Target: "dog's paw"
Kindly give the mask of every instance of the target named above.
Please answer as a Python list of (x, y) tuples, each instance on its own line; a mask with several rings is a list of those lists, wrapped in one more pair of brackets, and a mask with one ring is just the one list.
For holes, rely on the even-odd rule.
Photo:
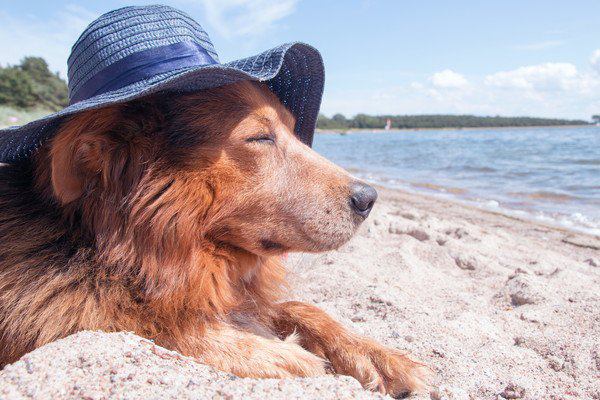
[(413, 360), (398, 350), (388, 348), (368, 339), (360, 339), (346, 344), (328, 354), (332, 366), (336, 373), (354, 376), (365, 388), (387, 394), (395, 398), (402, 398), (423, 388), (429, 371), (425, 365)]

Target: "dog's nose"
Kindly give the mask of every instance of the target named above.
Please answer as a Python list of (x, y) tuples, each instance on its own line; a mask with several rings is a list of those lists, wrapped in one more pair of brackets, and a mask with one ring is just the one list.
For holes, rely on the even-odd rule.
[(353, 211), (364, 218), (368, 216), (377, 198), (377, 191), (372, 187), (362, 182), (357, 181), (351, 184), (350, 188), (351, 194), (350, 193), (351, 204)]

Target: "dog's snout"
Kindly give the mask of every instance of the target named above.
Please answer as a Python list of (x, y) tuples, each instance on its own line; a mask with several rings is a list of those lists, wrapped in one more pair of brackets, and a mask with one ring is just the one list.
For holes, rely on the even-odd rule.
[(377, 191), (372, 187), (362, 182), (355, 182), (351, 184), (350, 191), (351, 191), (350, 196), (351, 207), (355, 213), (365, 218), (368, 216), (377, 198)]

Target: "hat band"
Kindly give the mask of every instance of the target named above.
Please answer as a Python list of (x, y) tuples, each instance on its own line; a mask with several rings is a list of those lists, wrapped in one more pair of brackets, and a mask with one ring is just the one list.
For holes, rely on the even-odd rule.
[(117, 90), (134, 83), (151, 78), (160, 74), (184, 68), (211, 65), (219, 63), (201, 46), (194, 42), (181, 42), (163, 46), (141, 51), (130, 55), (108, 66), (90, 78), (76, 91), (70, 97), (70, 105), (110, 91)]

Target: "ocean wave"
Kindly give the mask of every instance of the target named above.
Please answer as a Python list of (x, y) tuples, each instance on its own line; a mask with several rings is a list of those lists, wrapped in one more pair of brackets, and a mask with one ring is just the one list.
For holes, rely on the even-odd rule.
[(541, 210), (539, 206), (539, 202), (559, 204), (577, 203), (578, 197), (565, 194), (546, 191), (519, 193), (521, 198), (529, 199), (529, 201), (521, 201), (517, 199), (516, 193), (508, 193), (509, 197), (501, 196), (504, 200), (499, 200), (474, 196), (466, 189), (424, 182), (409, 182), (382, 176), (361, 170), (357, 175), (366, 180), (387, 187), (401, 189), (416, 193), (424, 193), (447, 200), (470, 205), (480, 208), (527, 220), (537, 221), (549, 225), (594, 235), (600, 235), (600, 218), (595, 218), (580, 212), (553, 212)]
[(600, 166), (600, 159), (577, 159), (575, 160), (568, 160), (564, 162), (568, 164), (583, 165)]
[(548, 201), (564, 203), (565, 202), (570, 202), (582, 199), (581, 198), (573, 195), (562, 193), (547, 191), (537, 191), (533, 192), (512, 192), (508, 195), (514, 196), (536, 200)]
[(528, 210), (522, 209), (515, 209), (501, 205), (499, 202), (492, 200), (478, 199), (475, 205), (481, 208), (499, 212), (503, 214), (520, 218), (527, 220), (531, 220), (541, 222), (545, 224), (579, 232), (600, 236), (600, 218), (594, 218), (577, 212), (573, 213), (546, 212), (532, 209)]
[(600, 185), (579, 185), (575, 184), (577, 185), (569, 185), (565, 187), (566, 190), (575, 191), (591, 191), (600, 190)]
[(467, 193), (468, 189), (446, 186), (430, 183), (410, 182), (410, 186), (417, 188), (425, 189), (445, 193), (458, 194), (462, 195)]
[(463, 172), (487, 173), (493, 173), (499, 171), (496, 169), (491, 167), (485, 166), (481, 167), (477, 166), (464, 165), (460, 166), (450, 166), (443, 169), (448, 170)]

